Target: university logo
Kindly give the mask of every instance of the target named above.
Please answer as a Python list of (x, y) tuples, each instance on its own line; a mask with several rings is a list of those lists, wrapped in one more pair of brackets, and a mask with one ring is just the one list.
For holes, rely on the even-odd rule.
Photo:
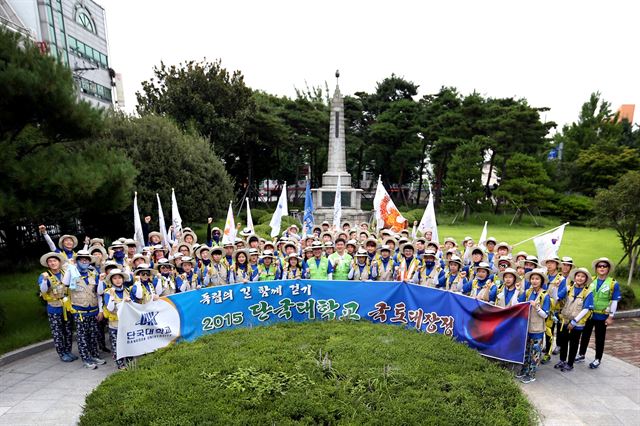
[(147, 313), (142, 313), (140, 319), (135, 325), (148, 326), (157, 326), (156, 316), (157, 316), (159, 312), (149, 312)]

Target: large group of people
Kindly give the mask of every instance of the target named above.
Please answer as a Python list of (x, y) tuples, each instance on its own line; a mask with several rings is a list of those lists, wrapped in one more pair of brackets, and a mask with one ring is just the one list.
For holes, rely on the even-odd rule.
[[(614, 264), (605, 257), (594, 260), (590, 270), (576, 265), (571, 257), (552, 257), (541, 259), (522, 251), (514, 252), (512, 246), (491, 237), (478, 244), (469, 236), (459, 244), (454, 238), (445, 238), (442, 243), (432, 240), (432, 233), (428, 230), (420, 237), (406, 230), (396, 233), (388, 229), (370, 230), (367, 223), (355, 225), (344, 223), (340, 230), (326, 222), (314, 227), (308, 235), (301, 235), (297, 226), (292, 224), (277, 240), (269, 241), (244, 228), (234, 239), (225, 239), (221, 228), (213, 227), (211, 217), (207, 229), (207, 241), (198, 243), (197, 235), (189, 228), (182, 229), (174, 240), (164, 241), (161, 232), (145, 232), (146, 246), (142, 247), (132, 239), (121, 238), (108, 245), (100, 238), (85, 238), (83, 247), (77, 251), (79, 240), (73, 235), (60, 236), (57, 247), (42, 225), (40, 229), (51, 250), (40, 258), (45, 270), (38, 279), (41, 295), (47, 302), (48, 317), (56, 350), (62, 362), (71, 362), (79, 358), (72, 353), (72, 324), (75, 322), (79, 355), (86, 368), (94, 369), (105, 362), (98, 351), (111, 352), (118, 368), (126, 370), (128, 359), (117, 359), (118, 304), (129, 302), (144, 304), (164, 296), (208, 287), (247, 282), (292, 279), (375, 281), (397, 281), (460, 293), (499, 307), (509, 307), (522, 302), (531, 305), (525, 361), (517, 377), (524, 383), (534, 382), (538, 365), (550, 362), (552, 355), (560, 355), (554, 367), (564, 372), (572, 372), (575, 363), (583, 362), (593, 329), (595, 329), (595, 359), (588, 366), (593, 369), (598, 368), (602, 362), (607, 326), (611, 324), (621, 295), (619, 286), (613, 277)], [(110, 338), (110, 349), (105, 346), (106, 328)]]

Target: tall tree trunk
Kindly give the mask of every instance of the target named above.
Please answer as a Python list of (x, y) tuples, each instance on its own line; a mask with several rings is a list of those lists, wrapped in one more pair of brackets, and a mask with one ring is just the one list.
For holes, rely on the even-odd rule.
[(640, 254), (640, 246), (637, 246), (634, 254), (632, 248), (631, 252), (629, 265), (629, 272), (627, 284), (628, 285), (630, 286), (637, 263), (638, 257)]

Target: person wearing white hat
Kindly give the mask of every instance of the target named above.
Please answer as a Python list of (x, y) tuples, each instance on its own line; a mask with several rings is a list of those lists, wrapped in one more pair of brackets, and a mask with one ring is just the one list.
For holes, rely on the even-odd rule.
[(291, 253), (286, 257), (282, 272), (282, 279), (288, 280), (291, 279), (302, 279), (305, 275), (305, 271), (303, 271), (302, 262), (302, 258), (296, 253)]
[(279, 269), (274, 261), (275, 257), (272, 250), (265, 250), (260, 257), (261, 262), (258, 266), (258, 272), (256, 280), (259, 281), (268, 281), (279, 280), (281, 275)]
[(176, 287), (179, 292), (185, 292), (199, 289), (203, 286), (199, 275), (195, 269), (195, 260), (190, 256), (182, 256), (180, 260), (181, 260), (182, 272), (176, 276)]
[(134, 268), (132, 264), (133, 257), (134, 257), (137, 252), (137, 244), (135, 240), (130, 238), (129, 238), (125, 240), (126, 254), (125, 262), (126, 261), (128, 266), (130, 271)]
[(223, 231), (218, 227), (212, 227), (213, 218), (209, 217), (207, 220), (207, 233), (208, 239), (207, 244), (211, 247), (222, 246), (222, 239)]
[(55, 252), (60, 253), (66, 256), (66, 261), (73, 261), (75, 254), (74, 250), (78, 244), (78, 240), (75, 236), (66, 234), (61, 236), (58, 241), (58, 248), (54, 243), (51, 238), (48, 234), (45, 226), (40, 224), (39, 229), (40, 233), (42, 234), (49, 247), (51, 251)]
[(520, 295), (519, 302), (528, 302), (530, 306), (529, 323), (525, 359), (521, 371), (516, 377), (526, 384), (536, 380), (536, 372), (542, 356), (542, 345), (546, 327), (545, 321), (549, 314), (551, 302), (543, 287), (547, 280), (546, 271), (544, 268), (535, 268), (525, 274), (525, 278), (530, 284), (530, 288)]
[(497, 240), (493, 237), (489, 237), (484, 243), (485, 246), (487, 250), (487, 254), (486, 252), (488, 262), (493, 269), (494, 266), (494, 262), (495, 250), (497, 242)]
[(413, 244), (408, 242), (400, 246), (400, 254), (394, 266), (394, 280), (408, 282), (413, 278), (420, 265), (420, 261), (415, 256), (414, 258), (415, 248)]
[(66, 255), (52, 251), (45, 254), (40, 258), (40, 264), (47, 269), (38, 278), (38, 284), (41, 296), (47, 303), (47, 315), (53, 340), (57, 354), (63, 362), (72, 362), (78, 358), (72, 354), (72, 325), (71, 318), (67, 316), (66, 309), (64, 305), (68, 297), (68, 289), (62, 282), (65, 271)]
[(208, 266), (206, 275), (203, 276), (204, 287), (225, 285), (229, 283), (229, 268), (223, 260), (223, 253), (222, 248), (218, 247), (211, 248), (211, 262)]
[(497, 264), (498, 276), (495, 277), (494, 282), (498, 287), (499, 291), (503, 287), (503, 283), (499, 275), (500, 272), (504, 272), (508, 268), (513, 268), (514, 264), (509, 256), (500, 256), (497, 260)]
[(130, 302), (131, 300), (129, 291), (125, 288), (124, 283), (129, 275), (118, 269), (114, 269), (104, 278), (109, 287), (104, 295), (103, 312), (108, 321), (109, 334), (113, 359), (118, 369), (122, 370), (126, 368), (127, 364), (131, 358), (124, 358), (118, 359), (117, 352), (118, 316), (117, 314), (119, 305), (124, 302)]
[(176, 279), (175, 266), (167, 259), (159, 259), (154, 266), (158, 273), (153, 277), (153, 284), (155, 292), (158, 296), (167, 296), (176, 293), (177, 286), (176, 285)]
[(474, 277), (463, 286), (463, 294), (464, 294), (489, 303), (494, 303), (497, 295), (497, 286), (495, 285), (491, 276), (491, 268), (489, 264), (483, 261), (474, 267)]
[(375, 274), (378, 281), (393, 281), (394, 277), (394, 265), (395, 261), (392, 257), (392, 252), (393, 250), (391, 246), (385, 244), (380, 247), (379, 252), (379, 256), (373, 265), (372, 264), (372, 269)]
[(590, 285), (590, 290), (593, 295), (593, 311), (592, 316), (587, 322), (583, 331), (579, 352), (580, 356), (576, 358), (576, 362), (583, 361), (591, 336), (593, 330), (595, 327), (595, 360), (588, 366), (592, 369), (598, 368), (601, 363), (605, 345), (606, 330), (609, 325), (613, 324), (614, 318), (618, 303), (621, 298), (621, 291), (618, 283), (613, 277), (614, 265), (607, 257), (602, 257), (592, 261), (592, 266), (596, 276)]
[(560, 313), (560, 322), (558, 325), (558, 330), (557, 343), (559, 347), (559, 362), (553, 367), (564, 372), (569, 372), (573, 370), (573, 366), (579, 346), (581, 334), (587, 321), (591, 315), (591, 309), (593, 309), (593, 293), (590, 292), (589, 287), (592, 280), (591, 273), (585, 268), (579, 268), (572, 271), (568, 278), (571, 283), (568, 289), (565, 293), (564, 304)]
[(131, 299), (136, 303), (143, 304), (149, 303), (150, 301), (158, 299), (153, 282), (153, 278), (155, 274), (155, 270), (148, 264), (140, 264), (134, 272), (134, 283), (131, 289), (130, 294)]
[(423, 254), (420, 266), (414, 275), (412, 282), (419, 285), (435, 288), (439, 285), (440, 278), (444, 278), (445, 274), (444, 270), (441, 268), (439, 263), (436, 258), (436, 252), (428, 248)]
[(99, 273), (103, 270), (103, 265), (107, 258), (107, 252), (103, 245), (96, 245), (95, 246), (91, 246), (87, 249), (93, 257), (94, 261), (93, 262), (93, 266), (97, 273)]
[[(473, 246), (469, 247), (465, 250), (465, 260), (467, 260), (470, 255), (469, 264), (465, 269), (469, 280), (473, 280), (475, 278), (476, 268), (481, 262), (487, 263), (487, 259), (486, 254), (481, 247)], [(491, 266), (490, 269), (491, 272)]]
[(98, 365), (107, 363), (98, 356), (98, 335), (97, 316), (101, 319), (103, 315), (100, 311), (101, 300), (98, 300), (97, 288), (99, 280), (98, 274), (89, 267), (93, 259), (88, 251), (81, 250), (76, 253), (75, 265), (68, 265), (62, 281), (70, 290), (71, 310), (76, 324), (78, 348), (85, 367), (89, 369), (96, 369)]
[(323, 255), (323, 244), (319, 241), (315, 241), (312, 243), (311, 250), (313, 255), (314, 256), (304, 261), (303, 267), (307, 275), (305, 278), (317, 280), (333, 280), (333, 267), (326, 256)]
[(259, 252), (257, 248), (250, 247), (247, 251), (248, 255), (248, 263), (250, 274), (250, 281), (258, 281), (258, 272)]
[(439, 280), (438, 287), (448, 291), (457, 292), (461, 292), (467, 282), (466, 277), (466, 273), (463, 269), (463, 261), (458, 255), (451, 255), (446, 273)]
[(130, 272), (130, 268), (126, 259), (125, 244), (116, 239), (109, 247), (109, 251), (111, 254), (111, 258), (118, 264), (120, 269)]
[(519, 284), (520, 280), (516, 270), (511, 267), (507, 267), (498, 274), (498, 277), (502, 285), (496, 296), (496, 306), (505, 307), (513, 306), (517, 304), (521, 294), (524, 293), (524, 288)]
[(224, 251), (222, 261), (224, 263), (228, 270), (231, 270), (231, 267), (233, 264), (235, 248), (235, 244), (231, 242), (227, 242), (223, 244), (223, 246)]
[[(571, 257), (565, 256), (561, 258), (561, 271), (560, 273), (565, 277), (569, 277), (570, 274), (572, 270), (575, 265), (573, 260)], [(567, 282), (567, 286), (571, 283)]]
[(346, 250), (346, 240), (342, 237), (338, 237), (335, 241), (335, 245), (336, 251), (328, 256), (328, 260), (332, 265), (334, 269), (333, 276), (332, 276), (334, 280), (348, 280), (348, 276), (353, 258)]
[(372, 269), (368, 260), (368, 255), (367, 251), (361, 248), (357, 251), (351, 264), (350, 269), (348, 275), (349, 280), (359, 281), (363, 281), (375, 279), (375, 277), (372, 273)]

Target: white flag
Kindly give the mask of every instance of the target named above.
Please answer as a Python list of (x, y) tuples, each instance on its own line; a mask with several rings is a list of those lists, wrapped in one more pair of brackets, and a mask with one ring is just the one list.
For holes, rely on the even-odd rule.
[(286, 189), (286, 181), (283, 186), (281, 194), (278, 200), (278, 204), (270, 222), (270, 226), (272, 229), (271, 233), (271, 237), (275, 237), (279, 235), (280, 231), (282, 216), (288, 216), (288, 209)]
[(431, 241), (439, 242), (439, 237), (437, 228), (437, 224), (435, 212), (433, 196), (431, 192), (430, 192), (427, 206), (424, 211), (423, 216), (418, 226), (418, 230), (424, 234), (430, 230), (432, 233)]
[(404, 229), (406, 229), (408, 224), (406, 219), (400, 213), (381, 182), (381, 178), (379, 176), (376, 192), (374, 198), (374, 206), (375, 216), (377, 223), (376, 227), (379, 230), (384, 228), (393, 230), (395, 232), (399, 232)]
[(340, 229), (340, 224), (342, 211), (341, 204), (341, 178), (342, 177), (338, 176), (335, 197), (334, 201), (333, 216), (333, 225), (337, 228), (335, 229)]
[(141, 252), (143, 247), (146, 245), (144, 240), (144, 236), (142, 228), (140, 216), (137, 201), (137, 191), (134, 194), (134, 203), (133, 210), (134, 216), (134, 240), (136, 241), (137, 251)]
[(162, 245), (167, 248), (169, 248), (170, 244), (165, 221), (162, 207), (158, 192), (157, 192), (158, 212), (158, 218), (160, 231), (162, 238)]
[(478, 246), (482, 248), (483, 249), (485, 249), (485, 244), (484, 244), (487, 238), (488, 231), (487, 226), (488, 221), (485, 221), (482, 233), (481, 234), (480, 238), (478, 241)]
[(535, 245), (540, 262), (553, 256), (557, 256), (559, 251), (566, 224), (563, 225), (549, 232), (539, 236), (533, 239), (534, 245)]
[(249, 202), (249, 198), (246, 198), (247, 216), (246, 222), (247, 224), (247, 228), (249, 228), (250, 229), (252, 234), (255, 234), (254, 226), (251, 214)]
[(181, 235), (182, 229), (182, 220), (179, 213), (178, 208), (177, 201), (175, 195), (174, 188), (172, 188), (172, 220), (174, 240), (178, 240)]
[(232, 208), (232, 203), (230, 200), (227, 217), (225, 223), (224, 231), (222, 241), (223, 244), (228, 242), (233, 243), (235, 242), (236, 234), (236, 228)]

